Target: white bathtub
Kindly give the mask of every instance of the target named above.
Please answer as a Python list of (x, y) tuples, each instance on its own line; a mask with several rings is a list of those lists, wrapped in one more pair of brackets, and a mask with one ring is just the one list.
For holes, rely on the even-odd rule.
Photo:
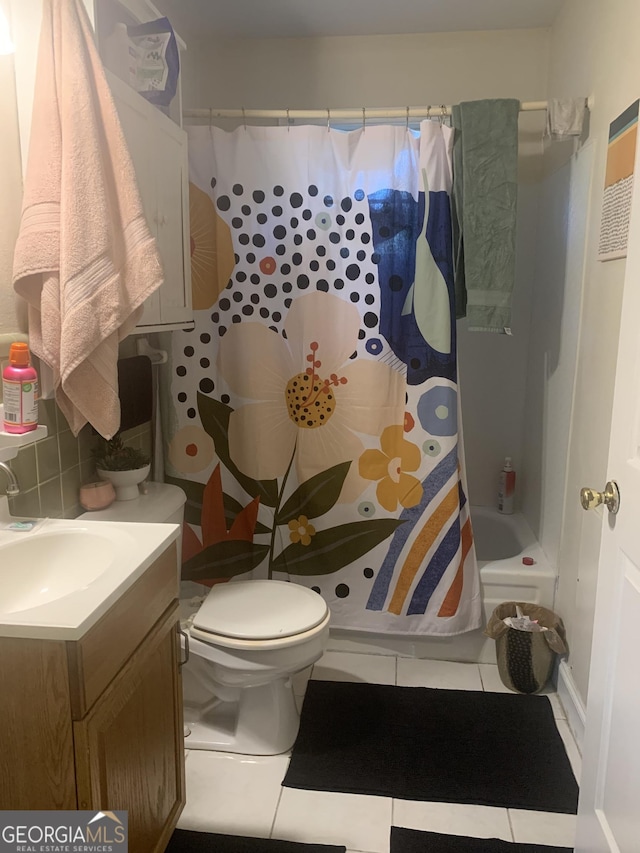
[[(516, 600), (534, 603), (553, 608), (556, 584), (556, 576), (535, 536), (522, 514), (504, 515), (489, 507), (472, 507), (471, 512), (474, 536), (483, 592), (484, 620), (485, 624), (495, 607), (503, 601)], [(457, 661), (495, 663), (494, 641), (485, 637), (480, 629), (457, 636), (444, 638), (427, 637), (420, 639), (342, 630), (332, 630), (328, 648), (332, 650), (394, 655)], [(522, 557), (532, 557), (535, 562), (530, 567), (522, 563)]]

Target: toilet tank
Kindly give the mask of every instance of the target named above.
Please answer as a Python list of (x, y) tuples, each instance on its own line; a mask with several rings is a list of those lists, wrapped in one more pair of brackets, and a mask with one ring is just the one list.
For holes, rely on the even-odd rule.
[[(137, 499), (124, 501), (115, 501), (108, 507), (102, 510), (83, 513), (80, 518), (93, 521), (116, 521), (146, 523), (171, 523), (178, 524), (182, 527), (184, 516), (184, 507), (186, 500), (186, 495), (178, 486), (162, 483), (149, 482), (145, 486), (145, 493), (140, 495)], [(177, 544), (178, 563), (177, 568), (179, 580), (180, 578), (182, 545), (182, 528)]]

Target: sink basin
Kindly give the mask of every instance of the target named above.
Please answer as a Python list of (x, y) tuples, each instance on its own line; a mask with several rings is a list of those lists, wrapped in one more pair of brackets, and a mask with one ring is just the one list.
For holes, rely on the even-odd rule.
[(87, 587), (109, 568), (116, 556), (116, 545), (103, 536), (84, 530), (62, 530), (36, 535), (22, 534), (25, 538), (0, 546), (0, 563), (10, 569), (0, 574), (0, 598), (2, 613), (15, 613), (43, 605)]
[[(0, 637), (13, 637), (62, 640), (76, 640), (82, 637), (167, 548), (178, 536), (181, 528), (174, 524), (112, 522), (80, 519), (42, 519), (33, 530), (17, 532), (10, 529), (11, 518), (6, 498), (0, 496)], [(176, 562), (175, 590), (178, 595), (178, 567)]]

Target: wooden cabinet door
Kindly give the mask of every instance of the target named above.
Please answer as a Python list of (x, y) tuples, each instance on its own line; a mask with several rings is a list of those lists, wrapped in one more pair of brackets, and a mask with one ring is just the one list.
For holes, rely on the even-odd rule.
[(163, 616), (82, 721), (74, 723), (78, 809), (127, 810), (129, 814), (129, 849), (138, 853), (159, 853), (164, 850), (184, 805), (184, 757), (181, 684), (176, 613), (177, 601)]

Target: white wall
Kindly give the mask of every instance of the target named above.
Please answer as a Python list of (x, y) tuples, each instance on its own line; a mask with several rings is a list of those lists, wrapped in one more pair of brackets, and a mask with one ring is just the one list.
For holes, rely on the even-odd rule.
[[(579, 504), (579, 488), (585, 484), (601, 489), (607, 478), (607, 457), (625, 260), (598, 262), (596, 257), (609, 123), (639, 96), (640, 56), (637, 47), (637, 34), (640, 30), (640, 4), (635, 0), (567, 0), (551, 32), (548, 96), (563, 97), (586, 93), (594, 95), (589, 132), (590, 148), (560, 167), (552, 165), (545, 181), (540, 248), (547, 260), (538, 270), (541, 300), (534, 316), (535, 336), (542, 335), (540, 346), (534, 348), (530, 378), (543, 369), (545, 352), (550, 370), (543, 391), (530, 381), (533, 408), (544, 420), (542, 489), (538, 491), (537, 512), (544, 538), (551, 529), (551, 539), (557, 548), (558, 530), (562, 531), (558, 554), (560, 581), (557, 608), (567, 626), (570, 651), (569, 666), (583, 702), (587, 694), (598, 558), (602, 517), (598, 512), (584, 513)], [(573, 395), (568, 446), (566, 494), (560, 499), (561, 478), (551, 467), (562, 465), (562, 456), (553, 445), (558, 435), (566, 436), (568, 396)], [(554, 301), (565, 304), (559, 328), (544, 331), (544, 305), (551, 306)], [(571, 348), (578, 348), (575, 372), (571, 368)], [(590, 159), (593, 163), (590, 197), (588, 172)]]
[[(0, 163), (2, 163), (2, 176), (0, 184), (0, 358), (6, 355), (5, 336), (10, 336), (19, 329), (22, 320), (12, 286), (12, 274), (13, 248), (17, 234), (21, 205), (22, 191), (20, 149), (17, 116), (13, 56), (0, 56), (0, 126), (3, 130), (0, 134)], [(3, 9), (8, 13), (8, 7), (3, 4)]]
[(538, 213), (539, 186), (526, 182), (521, 178), (518, 197), (518, 216), (516, 246), (516, 284), (514, 289), (512, 311), (512, 336), (467, 331), (467, 320), (458, 321), (459, 377), (460, 381), (466, 463), (471, 503), (490, 507), (496, 505), (499, 476), (506, 456), (511, 456), (516, 474), (516, 507), (522, 506), (523, 482), (523, 442), (525, 419), (530, 416), (525, 392), (529, 341), (529, 333)]
[(526, 392), (526, 407), (522, 488), (522, 508), (552, 565), (557, 568), (561, 536), (574, 381), (578, 346), (580, 311), (584, 276), (585, 242), (596, 144), (590, 140), (580, 147), (572, 142), (550, 142), (545, 158), (545, 173), (541, 186), (537, 245), (535, 256), (534, 282)]
[[(545, 30), (503, 31), (306, 39), (200, 40), (187, 32), (188, 51), (184, 59), (183, 93), (185, 107), (309, 108), (418, 105), (448, 103), (492, 97), (515, 97), (521, 100), (537, 100), (546, 97), (548, 34)], [(468, 332), (464, 322), (459, 324), (460, 379), (470, 496), (473, 503), (492, 505), (496, 502), (497, 480), (505, 455), (512, 455), (517, 470), (521, 469), (531, 287), (533, 275), (543, 114), (521, 114), (520, 125), (518, 264), (512, 337)]]
[(382, 36), (234, 40), (228, 39), (200, 41), (187, 32), (183, 34), (189, 45), (184, 61), (184, 107), (237, 107), (310, 108), (376, 106), (395, 106), (448, 103), (490, 97), (518, 97), (522, 100), (536, 99), (544, 93), (547, 67), (547, 30), (514, 30), (504, 31), (448, 33)]
[[(13, 251), (18, 231), (22, 199), (22, 175), (27, 159), (37, 52), (42, 14), (42, 0), (0, 0), (0, 4), (9, 21), (16, 50), (14, 55), (0, 57), (0, 161), (2, 165), (2, 176), (0, 184), (0, 358), (7, 355), (9, 341), (27, 330), (26, 305), (14, 295), (12, 284)], [(83, 0), (89, 7), (92, 0)]]
[[(20, 141), (22, 156), (22, 170), (26, 172), (31, 125), (33, 101), (40, 33), (42, 21), (43, 0), (2, 0), (11, 10), (13, 39), (16, 46), (16, 51), (14, 59), (19, 96), (17, 110), (20, 132)], [(94, 21), (93, 0), (83, 0), (91, 21)]]

